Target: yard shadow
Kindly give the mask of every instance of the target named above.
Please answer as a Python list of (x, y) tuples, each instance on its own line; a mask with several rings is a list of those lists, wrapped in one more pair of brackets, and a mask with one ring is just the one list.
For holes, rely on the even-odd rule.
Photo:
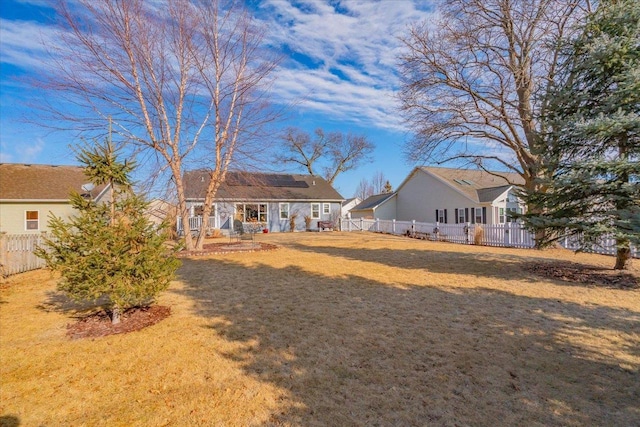
[[(640, 367), (634, 363), (640, 355), (640, 312), (604, 307), (595, 307), (541, 298), (525, 297), (491, 289), (459, 289), (448, 291), (436, 287), (399, 284), (392, 286), (354, 275), (334, 277), (311, 273), (295, 266), (276, 268), (260, 263), (250, 267), (226, 258), (184, 261), (178, 275), (185, 286), (178, 291), (193, 300), (197, 314), (210, 320), (208, 327), (227, 340), (247, 344), (225, 356), (240, 363), (247, 374), (286, 391), (282, 407), (265, 425), (592, 425), (633, 425), (640, 417)], [(363, 251), (368, 261), (385, 263), (385, 250)], [(340, 257), (346, 254), (341, 250), (316, 249)], [(612, 352), (611, 343), (618, 341), (617, 352)]]
[(96, 301), (74, 301), (63, 292), (56, 290), (51, 290), (46, 292), (46, 299), (40, 304), (35, 307), (46, 312), (57, 312), (74, 317), (83, 317), (91, 313), (101, 310), (106, 302), (106, 296)]
[(565, 261), (561, 263), (574, 268), (580, 265), (583, 269), (580, 280), (571, 280), (571, 274), (564, 276), (560, 275), (556, 277), (539, 274), (533, 267), (554, 262), (552, 259), (492, 252), (490, 247), (482, 247), (487, 251), (479, 252), (440, 251), (429, 247), (421, 248), (394, 249), (378, 248), (348, 248), (332, 246), (310, 245), (299, 243), (290, 243), (287, 247), (304, 252), (321, 254), (337, 258), (383, 264), (394, 268), (413, 269), (439, 274), (456, 273), (463, 265), (465, 275), (473, 275), (479, 277), (494, 278), (502, 280), (514, 278), (520, 281), (537, 282), (541, 276), (564, 286), (594, 286), (611, 289), (633, 290), (638, 288), (638, 277), (628, 272), (615, 272), (610, 268), (582, 265)]
[(16, 427), (20, 426), (20, 420), (18, 417), (11, 415), (2, 415), (4, 416), (0, 416), (0, 427)]

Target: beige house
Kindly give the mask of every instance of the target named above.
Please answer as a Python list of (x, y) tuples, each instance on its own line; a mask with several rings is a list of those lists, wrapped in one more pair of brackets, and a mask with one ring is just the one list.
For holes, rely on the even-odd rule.
[(510, 221), (508, 212), (520, 212), (525, 208), (516, 195), (517, 188), (524, 183), (522, 177), (515, 173), (433, 167), (416, 167), (398, 188), (395, 194), (395, 220), (412, 220), (433, 223), (437, 222), (450, 224), (465, 223), (499, 224)]
[(82, 167), (27, 164), (0, 164), (0, 231), (9, 234), (30, 234), (48, 231), (48, 219), (50, 213), (63, 218), (67, 218), (75, 213), (69, 202), (69, 196), (72, 191), (76, 191), (86, 197), (99, 201), (109, 194), (108, 186), (93, 187), (85, 175)]

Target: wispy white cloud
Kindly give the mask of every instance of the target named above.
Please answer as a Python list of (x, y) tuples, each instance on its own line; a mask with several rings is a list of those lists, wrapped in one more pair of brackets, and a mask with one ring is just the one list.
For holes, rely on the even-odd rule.
[(45, 148), (45, 144), (44, 140), (40, 138), (36, 138), (32, 143), (21, 142), (20, 144), (14, 144), (10, 146), (3, 141), (2, 145), (0, 148), (0, 163), (12, 163), (16, 162), (23, 163), (38, 163), (40, 159), (39, 156)]
[[(273, 88), (275, 98), (286, 104), (294, 103), (303, 111), (339, 117), (341, 120), (373, 128), (402, 131), (403, 127), (398, 115), (394, 93), (398, 86), (397, 59), (400, 48), (399, 38), (413, 22), (432, 19), (429, 0), (351, 0), (347, 1), (325, 0), (266, 0), (259, 3), (258, 17), (270, 30), (270, 44), (291, 53), (279, 70)], [(46, 45), (53, 49), (60, 37), (58, 28), (33, 21), (17, 21), (0, 19), (1, 62), (33, 70), (46, 71), (48, 56)], [(28, 3), (39, 4), (40, 0), (21, 0)]]
[(0, 37), (2, 48), (0, 51), (0, 62), (17, 66), (26, 69), (41, 70), (45, 68), (49, 54), (46, 46), (55, 46), (55, 41), (59, 39), (59, 31), (54, 27), (33, 21), (16, 21), (4, 19), (0, 19)]
[(344, 2), (312, 0), (294, 2), (286, 0), (267, 0), (261, 4), (263, 19), (271, 31), (271, 44), (283, 47), (292, 52), (291, 59), (282, 66), (274, 90), (277, 98), (290, 101), (304, 99), (299, 107), (317, 112), (341, 115), (343, 120), (393, 130), (404, 129), (398, 116), (394, 94), (399, 82), (396, 67), (400, 44), (398, 37), (404, 33), (410, 24), (432, 18), (432, 12), (428, 11), (428, 2), (415, 2), (407, 0), (388, 1), (357, 0)]

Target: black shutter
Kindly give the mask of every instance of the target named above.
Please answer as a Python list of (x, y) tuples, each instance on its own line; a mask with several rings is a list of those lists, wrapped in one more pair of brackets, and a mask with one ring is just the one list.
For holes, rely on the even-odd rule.
[(487, 223), (486, 208), (487, 207), (482, 207), (483, 224), (486, 224)]
[(438, 222), (438, 209), (436, 209), (435, 212), (435, 222)]
[(455, 222), (457, 225), (458, 221), (458, 210), (456, 207), (455, 212)]
[(469, 209), (467, 208), (465, 208), (465, 222), (469, 222)]
[(444, 222), (445, 224), (448, 223), (447, 216), (447, 209), (444, 209)]
[(471, 210), (471, 223), (474, 224), (475, 224), (475, 208), (472, 207)]

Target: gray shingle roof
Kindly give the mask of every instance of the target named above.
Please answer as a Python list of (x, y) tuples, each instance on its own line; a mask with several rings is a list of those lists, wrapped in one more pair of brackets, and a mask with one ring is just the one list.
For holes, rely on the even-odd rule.
[[(83, 168), (78, 166), (64, 166), (29, 164), (17, 164), (1, 163), (0, 168), (0, 200), (31, 200), (68, 201), (71, 191), (83, 192), (81, 186), (89, 182), (88, 178), (84, 175)], [(101, 186), (91, 191), (93, 197), (97, 196), (104, 190), (105, 186)]]
[(396, 193), (384, 193), (382, 194), (374, 195), (369, 197), (351, 209), (352, 211), (372, 209), (380, 205), (393, 196)]
[[(220, 186), (214, 198), (216, 200), (252, 200), (259, 201), (280, 200), (335, 201), (340, 202), (345, 199), (330, 185), (321, 177), (309, 175), (289, 174), (273, 174), (242, 172), (228, 172), (225, 181)], [(195, 170), (184, 173), (185, 194), (188, 200), (203, 200), (208, 178), (208, 170)]]

